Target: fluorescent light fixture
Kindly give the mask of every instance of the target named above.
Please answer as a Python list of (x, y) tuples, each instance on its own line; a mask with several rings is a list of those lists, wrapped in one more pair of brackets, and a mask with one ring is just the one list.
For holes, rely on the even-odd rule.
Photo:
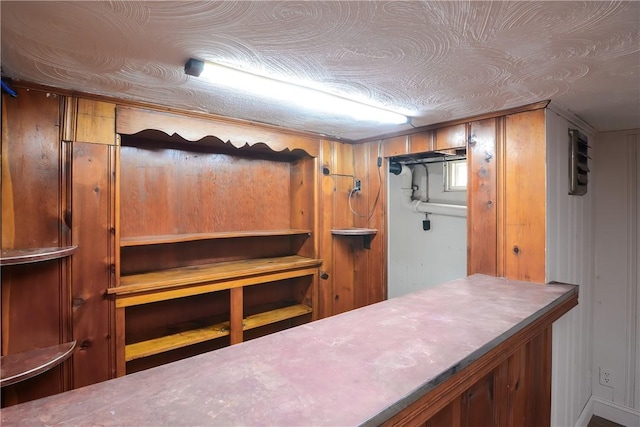
[(296, 105), (302, 108), (311, 108), (328, 114), (346, 116), (361, 121), (371, 121), (394, 124), (403, 124), (408, 122), (408, 117), (398, 113), (369, 105), (325, 92), (320, 90), (266, 77), (210, 62), (206, 62), (195, 59), (189, 59), (185, 65), (185, 73), (192, 76), (201, 77), (212, 82), (255, 95), (283, 102), (288, 105)]

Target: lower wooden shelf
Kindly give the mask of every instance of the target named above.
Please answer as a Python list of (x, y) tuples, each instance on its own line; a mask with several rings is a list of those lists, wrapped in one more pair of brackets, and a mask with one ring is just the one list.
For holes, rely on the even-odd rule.
[(71, 356), (77, 342), (75, 341), (65, 343), (44, 348), (41, 348), (19, 353), (6, 355), (0, 358), (0, 387), (6, 386), (20, 382), (33, 377), (46, 371), (62, 363)]
[[(133, 360), (157, 354), (230, 335), (230, 322), (226, 321), (206, 327), (186, 331), (153, 339), (125, 345), (125, 361), (129, 362)], [(297, 304), (271, 310), (246, 317), (243, 321), (243, 330), (248, 330), (304, 315), (312, 312), (312, 308), (302, 304)]]
[(230, 335), (229, 321), (215, 324), (207, 327), (195, 329), (140, 342), (129, 344), (125, 346), (125, 361), (129, 361), (161, 353), (218, 338)]
[(243, 330), (248, 330), (285, 320), (308, 314), (312, 312), (312, 308), (303, 304), (297, 304), (249, 316), (243, 320)]

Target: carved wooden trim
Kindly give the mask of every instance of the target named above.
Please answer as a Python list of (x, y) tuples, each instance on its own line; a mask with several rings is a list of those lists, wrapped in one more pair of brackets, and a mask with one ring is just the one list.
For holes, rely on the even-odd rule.
[(207, 119), (191, 116), (118, 105), (116, 111), (116, 133), (121, 134), (132, 135), (145, 130), (158, 130), (170, 136), (178, 135), (184, 139), (193, 142), (198, 141), (206, 137), (214, 137), (237, 148), (248, 146), (250, 147), (260, 143), (264, 144), (276, 152), (290, 152), (296, 150), (301, 150), (313, 157), (319, 156), (320, 139), (299, 135), (291, 134), (285, 131), (280, 132), (270, 128), (252, 124), (242, 124), (213, 119)]

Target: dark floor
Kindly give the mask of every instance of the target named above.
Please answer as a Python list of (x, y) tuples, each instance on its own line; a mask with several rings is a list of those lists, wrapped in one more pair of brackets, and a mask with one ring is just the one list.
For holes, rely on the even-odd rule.
[(588, 425), (588, 427), (624, 427), (621, 425), (616, 423), (600, 417), (594, 415), (590, 421)]

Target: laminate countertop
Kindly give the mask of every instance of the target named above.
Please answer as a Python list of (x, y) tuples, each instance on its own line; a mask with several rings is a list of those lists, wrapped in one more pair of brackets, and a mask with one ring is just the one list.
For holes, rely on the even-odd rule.
[(2, 409), (0, 413), (2, 425), (86, 425), (119, 426), (206, 425), (348, 426), (381, 423), (434, 389), (444, 381), (551, 311), (577, 297), (578, 286), (559, 284), (543, 285), (478, 275), (468, 277), (225, 348), (115, 379), (41, 399)]

